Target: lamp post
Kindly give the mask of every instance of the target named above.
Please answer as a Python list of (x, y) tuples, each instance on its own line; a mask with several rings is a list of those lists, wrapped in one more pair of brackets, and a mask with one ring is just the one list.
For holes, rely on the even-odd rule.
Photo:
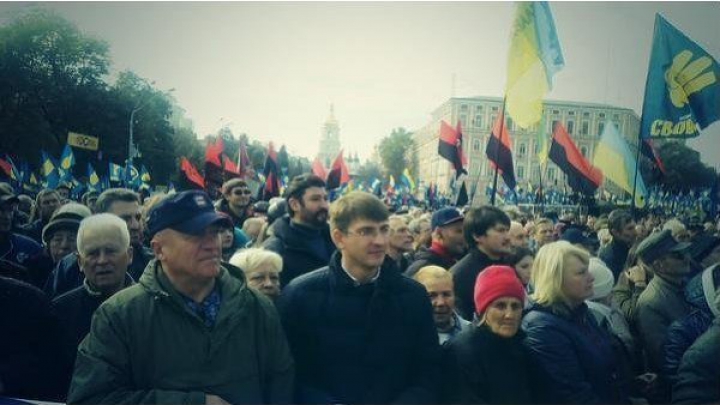
[(160, 93), (155, 93), (151, 95), (145, 99), (137, 102), (130, 115), (129, 126), (128, 153), (128, 162), (131, 167), (132, 165), (132, 160), (134, 156), (133, 149), (134, 120), (135, 114), (146, 106), (148, 102), (159, 94), (167, 94), (173, 92), (176, 88), (172, 88), (168, 90)]

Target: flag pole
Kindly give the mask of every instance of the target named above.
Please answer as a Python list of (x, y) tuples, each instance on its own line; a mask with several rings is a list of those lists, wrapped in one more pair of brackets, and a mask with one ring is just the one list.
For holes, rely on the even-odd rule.
[[(504, 129), (505, 123), (505, 115), (506, 99), (506, 95), (503, 99), (503, 102), (501, 110), (501, 116), (502, 118), (498, 136), (498, 144), (495, 151), (495, 170), (493, 183), (493, 187), (491, 197), (491, 205), (495, 207), (495, 200), (497, 188), (498, 178), (498, 165), (500, 144), (502, 141), (502, 137)], [(491, 129), (491, 136), (493, 135)]]
[(640, 125), (638, 133), (638, 142), (636, 146), (637, 147), (636, 156), (635, 169), (633, 185), (633, 190), (631, 200), (631, 216), (635, 217), (636, 210), (635, 204), (637, 181), (639, 171), (640, 153), (641, 149), (642, 135), (641, 131), (642, 131), (643, 118), (641, 117), (640, 121)]

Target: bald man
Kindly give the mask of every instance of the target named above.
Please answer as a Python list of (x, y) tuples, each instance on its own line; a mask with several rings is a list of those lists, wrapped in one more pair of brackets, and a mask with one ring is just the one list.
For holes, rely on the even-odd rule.
[(452, 274), (444, 268), (437, 266), (427, 266), (420, 269), (413, 277), (417, 281), (424, 286), (432, 303), (433, 311), (433, 316), (437, 331), (440, 345), (444, 344), (470, 325), (470, 322), (463, 319), (455, 313), (455, 298)]

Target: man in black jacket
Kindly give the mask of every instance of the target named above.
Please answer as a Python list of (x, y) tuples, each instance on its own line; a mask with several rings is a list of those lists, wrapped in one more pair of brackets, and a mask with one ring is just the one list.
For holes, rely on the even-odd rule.
[(294, 177), (286, 191), (287, 208), (289, 215), (279, 218), (272, 224), (271, 237), (264, 242), (263, 248), (276, 252), (283, 258), (283, 269), (281, 273), (281, 286), (285, 286), (296, 277), (327, 265), (335, 248), (330, 236), (329, 226), (327, 222), (328, 214), (328, 197), (324, 181), (316, 175), (306, 174)]
[(463, 233), (463, 215), (456, 207), (447, 207), (434, 212), (431, 221), (432, 242), (430, 247), (426, 249), (422, 249), (415, 255), (415, 260), (404, 273), (410, 277), (414, 276), (420, 268), (432, 265), (441, 267), (448, 270), (465, 254), (467, 247)]
[(463, 228), (465, 239), (469, 247), (469, 252), (456, 264), (451, 269), (453, 275), (454, 285), (457, 302), (457, 310), (461, 317), (467, 320), (472, 320), (475, 311), (473, 291), (477, 275), (488, 266), (495, 264), (502, 264), (504, 258), (512, 252), (509, 235), (510, 219), (501, 209), (490, 206), (473, 207), (467, 213), (464, 222)]
[(618, 280), (621, 273), (623, 272), (629, 251), (636, 239), (636, 224), (631, 214), (625, 210), (615, 210), (610, 213), (608, 220), (609, 230), (613, 240), (607, 245), (600, 249), (598, 256), (612, 271), (616, 280)]
[(437, 403), (438, 375), (440, 367), (440, 350), (429, 298), (422, 285), (402, 275), (385, 253), (389, 239), (388, 209), (372, 194), (356, 191), (345, 195), (332, 204), (330, 212), (332, 238), (338, 249), (327, 266), (295, 279), (285, 289), (279, 303), (279, 308), (296, 364), (296, 403), (335, 404)]

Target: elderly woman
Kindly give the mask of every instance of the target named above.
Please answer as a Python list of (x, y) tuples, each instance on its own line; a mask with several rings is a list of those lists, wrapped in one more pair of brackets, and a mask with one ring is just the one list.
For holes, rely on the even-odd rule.
[(533, 298), (535, 302), (523, 320), (522, 327), (526, 335), (524, 343), (536, 365), (534, 381), (538, 383), (540, 400), (544, 402), (584, 404), (591, 403), (614, 403), (627, 402), (618, 380), (618, 367), (609, 334), (598, 325), (584, 301), (593, 296), (593, 275), (588, 271), (589, 256), (586, 251), (564, 241), (546, 244), (538, 251), (533, 268), (532, 281), (534, 288)]
[(476, 313), (476, 320), (472, 326), (462, 331), (446, 347), (446, 357), (449, 365), (445, 387), (446, 400), (450, 403), (476, 404), (481, 403), (504, 404), (524, 404), (533, 403), (533, 396), (530, 383), (529, 358), (522, 342), (524, 335), (519, 329), (521, 321), (525, 291), (513, 268), (506, 266), (490, 266), (481, 272), (476, 279), (474, 294)]
[(280, 273), (283, 267), (282, 257), (274, 252), (258, 248), (248, 248), (240, 251), (232, 256), (229, 263), (243, 270), (248, 281), (249, 286), (258, 290), (273, 300), (277, 299), (280, 294)]

